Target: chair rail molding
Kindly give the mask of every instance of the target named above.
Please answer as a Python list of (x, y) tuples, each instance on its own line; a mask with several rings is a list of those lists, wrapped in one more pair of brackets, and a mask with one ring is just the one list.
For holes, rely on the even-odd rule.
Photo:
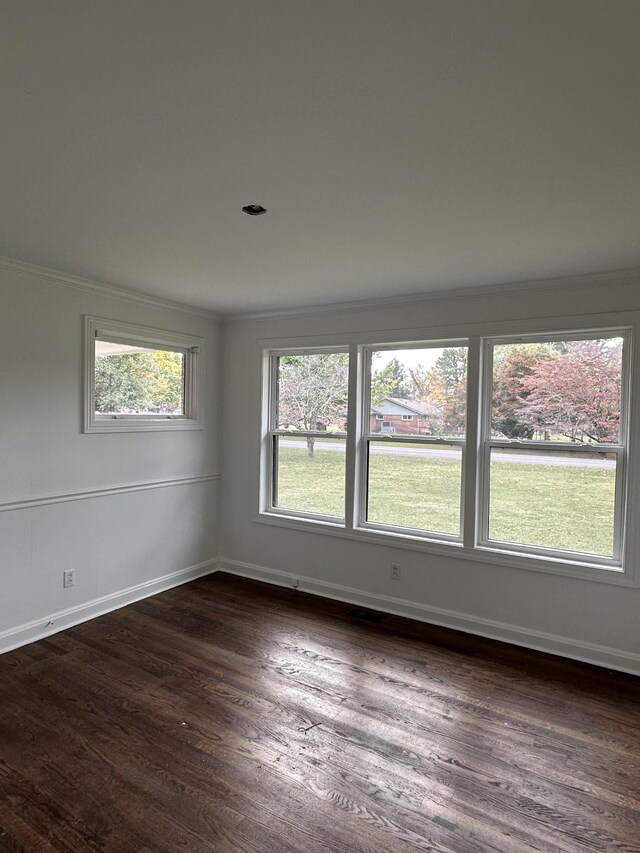
[(21, 499), (0, 501), (0, 512), (9, 512), (68, 502), (87, 500), (116, 495), (170, 487), (191, 485), (220, 480), (221, 473), (213, 473), (205, 475), (146, 481), (109, 486), (96, 489), (87, 489), (52, 493)]

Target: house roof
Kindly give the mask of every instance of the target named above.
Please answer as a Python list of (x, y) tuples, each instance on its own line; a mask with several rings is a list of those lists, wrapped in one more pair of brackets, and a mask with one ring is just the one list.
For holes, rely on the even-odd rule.
[[(406, 409), (408, 413), (430, 416), (435, 416), (440, 414), (440, 407), (434, 405), (426, 402), (401, 398), (385, 397), (382, 402), (388, 401), (396, 406)], [(384, 406), (372, 407), (372, 412), (376, 414), (381, 414), (385, 413)]]

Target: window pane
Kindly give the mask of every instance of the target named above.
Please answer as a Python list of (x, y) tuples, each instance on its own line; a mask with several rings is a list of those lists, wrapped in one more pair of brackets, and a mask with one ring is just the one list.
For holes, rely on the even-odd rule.
[(312, 354), (280, 356), (278, 360), (277, 389), (277, 410), (276, 425), (278, 429), (298, 429), (308, 431), (326, 430), (330, 432), (345, 431), (347, 419), (349, 353), (314, 353)]
[(492, 448), (490, 464), (490, 496), (489, 539), (529, 545), (613, 557), (616, 468), (615, 455), (595, 452), (552, 452)]
[(179, 416), (184, 415), (184, 353), (116, 343), (104, 340), (95, 340), (95, 409), (97, 414)]
[(337, 438), (315, 438), (299, 436), (275, 436), (276, 466), (274, 496), (274, 507), (338, 517), (344, 517), (345, 440)]
[(492, 434), (496, 437), (520, 438), (529, 440), (574, 441), (598, 443), (618, 443), (621, 399), (622, 352), (623, 340), (619, 336), (592, 340), (562, 341), (503, 344), (494, 347), (493, 370)]
[(460, 437), (464, 436), (466, 413), (467, 347), (426, 347), (391, 350), (372, 351), (370, 396), (371, 406), (369, 433)]
[(369, 446), (368, 498), (367, 521), (437, 533), (459, 535), (460, 529), (461, 478), (462, 468), (462, 448), (443, 445), (412, 445), (370, 441)]

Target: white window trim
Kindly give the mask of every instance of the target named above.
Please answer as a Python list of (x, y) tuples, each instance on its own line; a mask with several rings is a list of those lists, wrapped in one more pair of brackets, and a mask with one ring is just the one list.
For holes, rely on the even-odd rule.
[(404, 413), (401, 417), (402, 421), (412, 421), (413, 419), (413, 415), (404, 415)]
[[(253, 522), (292, 530), (433, 555), (472, 564), (483, 564), (507, 570), (522, 570), (624, 587), (640, 588), (640, 526), (627, 522), (640, 514), (640, 430), (635, 426), (628, 431), (628, 460), (624, 474), (625, 526), (622, 566), (603, 565), (588, 559), (570, 560), (547, 553), (536, 554), (483, 546), (477, 540), (477, 497), (480, 462), (480, 428), (479, 393), (485, 339), (508, 338), (512, 343), (516, 337), (558, 339), (598, 337), (602, 334), (629, 333), (627, 388), (640, 376), (640, 310), (609, 313), (597, 313), (565, 317), (525, 318), (436, 326), (407, 327), (402, 329), (310, 334), (304, 338), (305, 346), (300, 346), (301, 338), (263, 338), (256, 341), (256, 356), (262, 366), (263, 411), (255, 426), (260, 432), (261, 452), (255, 456), (255, 483), (259, 501)], [(363, 353), (365, 349), (425, 347), (423, 341), (432, 346), (456, 340), (468, 342), (467, 446), (463, 478), (463, 543), (446, 541), (400, 529), (391, 532), (360, 527), (362, 467), (362, 435), (370, 416), (363, 405)], [(297, 518), (290, 513), (275, 514), (267, 511), (265, 501), (264, 442), (269, 388), (265, 371), (269, 352), (300, 352), (325, 351), (333, 347), (336, 351), (350, 351), (349, 416), (350, 429), (347, 438), (345, 521)], [(640, 392), (630, 397), (627, 413), (629, 424), (640, 425)]]
[[(204, 360), (204, 340), (199, 337), (86, 315), (85, 320), (85, 368), (84, 373), (85, 399), (83, 425), (83, 433), (139, 432), (196, 429), (203, 429), (203, 416), (202, 367)], [(112, 341), (184, 353), (185, 386), (184, 391), (184, 415), (120, 415), (100, 414), (95, 412), (95, 342), (98, 337)]]

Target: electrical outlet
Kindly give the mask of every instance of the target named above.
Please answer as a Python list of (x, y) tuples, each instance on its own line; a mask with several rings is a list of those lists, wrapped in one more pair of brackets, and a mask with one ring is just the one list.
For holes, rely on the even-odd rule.
[(64, 570), (63, 573), (63, 587), (65, 588), (74, 587), (74, 578), (75, 570)]
[(393, 562), (390, 565), (390, 577), (397, 580), (401, 579), (401, 564)]

